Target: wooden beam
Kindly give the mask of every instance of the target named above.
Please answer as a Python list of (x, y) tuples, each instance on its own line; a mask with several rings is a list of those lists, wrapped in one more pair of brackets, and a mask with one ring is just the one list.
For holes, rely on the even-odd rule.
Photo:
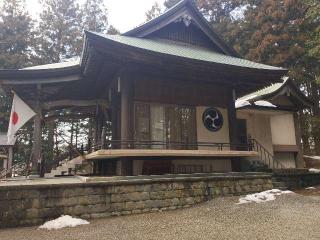
[(90, 100), (72, 100), (64, 99), (66, 100), (61, 100), (46, 102), (43, 103), (43, 109), (46, 110), (50, 110), (55, 108), (70, 107), (84, 107), (100, 105), (101, 106), (108, 107), (109, 105), (109, 101), (104, 99)]
[(57, 114), (55, 115), (51, 115), (47, 117), (44, 118), (45, 123), (46, 122), (50, 122), (58, 119), (59, 120), (65, 120), (78, 119), (82, 119), (91, 118), (95, 116), (96, 115), (92, 114), (88, 113), (89, 114), (73, 114), (61, 115)]

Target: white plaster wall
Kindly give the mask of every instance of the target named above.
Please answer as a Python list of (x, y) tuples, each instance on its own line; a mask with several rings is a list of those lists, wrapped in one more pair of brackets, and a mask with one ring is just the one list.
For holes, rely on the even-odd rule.
[(237, 113), (237, 118), (242, 119), (246, 119), (247, 121), (247, 133), (248, 137), (250, 136), (255, 139), (261, 144), (272, 154), (273, 154), (273, 148), (272, 137), (270, 121), (270, 116), (265, 114), (261, 114), (241, 113)]
[(292, 113), (288, 113), (290, 114), (286, 114), (271, 116), (270, 123), (271, 121), (272, 141), (275, 146), (276, 145), (296, 145), (295, 127), (294, 124), (294, 117)]
[[(224, 143), (228, 143), (230, 142), (229, 133), (229, 126), (228, 113), (227, 109), (221, 108), (217, 108), (221, 113), (223, 116), (223, 126), (220, 130), (216, 132), (212, 132), (206, 129), (204, 125), (202, 120), (202, 116), (204, 112), (208, 107), (203, 106), (199, 106), (197, 107), (196, 108), (196, 113), (197, 133), (197, 138), (198, 142), (209, 142)], [(213, 148), (207, 147), (199, 147), (199, 149), (211, 149)]]

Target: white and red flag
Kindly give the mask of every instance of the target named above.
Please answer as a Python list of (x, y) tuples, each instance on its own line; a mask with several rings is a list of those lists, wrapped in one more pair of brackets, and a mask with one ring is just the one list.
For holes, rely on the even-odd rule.
[(21, 99), (15, 92), (14, 95), (11, 112), (10, 119), (7, 136), (8, 138), (8, 144), (13, 144), (15, 141), (15, 135), (18, 130), (28, 121), (34, 116), (37, 114), (23, 101)]

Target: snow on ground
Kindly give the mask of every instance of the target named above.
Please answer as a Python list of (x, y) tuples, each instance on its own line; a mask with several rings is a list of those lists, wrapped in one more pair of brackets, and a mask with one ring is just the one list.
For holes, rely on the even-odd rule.
[(320, 173), (320, 169), (311, 168), (310, 167), (309, 172), (316, 173)]
[(315, 190), (317, 188), (313, 187), (308, 187), (304, 189), (308, 190)]
[(284, 191), (277, 189), (273, 189), (271, 190), (270, 190), (258, 193), (250, 194), (240, 198), (238, 203), (236, 204), (243, 204), (255, 202), (256, 203), (261, 203), (275, 200), (277, 195), (278, 196), (284, 194), (294, 193), (291, 191)]
[(48, 221), (39, 227), (39, 229), (46, 229), (48, 230), (59, 229), (67, 227), (76, 227), (76, 226), (89, 224), (89, 222), (85, 220), (77, 218), (74, 218), (68, 215), (62, 215), (62, 216), (54, 220)]

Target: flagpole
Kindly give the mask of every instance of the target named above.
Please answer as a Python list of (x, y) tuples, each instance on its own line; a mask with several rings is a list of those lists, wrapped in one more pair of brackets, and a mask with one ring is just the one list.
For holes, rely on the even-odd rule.
[(40, 103), (41, 97), (41, 84), (37, 85), (37, 97), (34, 110), (35, 110), (36, 114), (34, 117), (34, 126), (33, 139), (33, 143), (31, 159), (31, 172), (29, 176), (29, 179), (35, 178), (39, 178), (40, 176), (40, 171), (39, 167), (41, 162), (42, 156), (42, 125), (41, 121), (42, 117), (42, 113), (41, 102)]

